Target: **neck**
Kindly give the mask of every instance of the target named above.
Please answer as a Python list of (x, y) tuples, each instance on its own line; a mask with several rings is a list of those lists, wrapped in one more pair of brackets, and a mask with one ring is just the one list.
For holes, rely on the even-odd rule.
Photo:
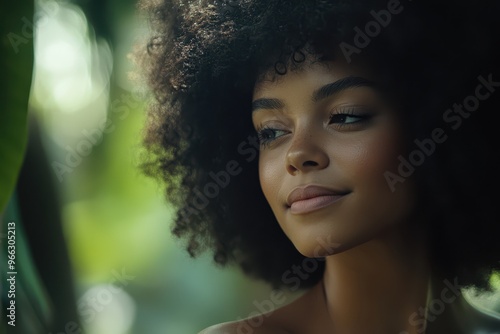
[[(425, 326), (425, 312), (429, 288), (430, 272), (423, 233), (407, 230), (406, 231), (396, 230), (385, 233), (383, 237), (375, 239), (338, 254), (327, 257), (323, 283), (327, 309), (336, 333), (378, 333), (382, 334), (393, 333), (406, 333), (411, 334), (422, 333)], [(418, 316), (413, 315), (416, 311)]]

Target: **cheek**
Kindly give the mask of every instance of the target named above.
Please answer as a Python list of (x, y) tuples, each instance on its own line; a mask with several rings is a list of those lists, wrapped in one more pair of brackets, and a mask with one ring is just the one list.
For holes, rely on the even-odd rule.
[(392, 223), (403, 220), (412, 210), (415, 200), (415, 187), (411, 180), (406, 180), (396, 191), (392, 190), (385, 176), (386, 172), (396, 170), (399, 163), (398, 157), (403, 153), (403, 138), (392, 128), (386, 128), (385, 131), (378, 131), (354, 142), (344, 151), (343, 156), (338, 158), (339, 163), (343, 163), (342, 170), (344, 170), (348, 179), (352, 182), (353, 190), (356, 194), (358, 208), (368, 214), (373, 223), (377, 222)]
[(398, 162), (398, 157), (402, 152), (402, 139), (392, 127), (371, 132), (366, 132), (362, 133), (356, 138), (351, 138), (338, 145), (332, 155), (332, 159), (339, 169), (343, 171), (345, 177), (352, 182), (354, 187), (359, 187), (366, 188), (369, 186), (375, 186), (380, 187), (379, 191), (384, 192), (391, 189), (386, 183), (384, 175), (385, 172), (394, 169)]
[(284, 176), (283, 158), (272, 152), (266, 151), (268, 152), (260, 152), (259, 159), (259, 178), (261, 187), (264, 194), (273, 211), (279, 202), (278, 194), (281, 186), (281, 180)]

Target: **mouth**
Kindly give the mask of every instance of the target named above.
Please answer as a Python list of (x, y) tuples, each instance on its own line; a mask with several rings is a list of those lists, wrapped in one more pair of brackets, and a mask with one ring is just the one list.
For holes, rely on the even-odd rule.
[(318, 186), (310, 185), (295, 188), (287, 197), (286, 206), (289, 208), (291, 213), (299, 215), (308, 213), (328, 206), (340, 200), (350, 193), (349, 191), (340, 191)]

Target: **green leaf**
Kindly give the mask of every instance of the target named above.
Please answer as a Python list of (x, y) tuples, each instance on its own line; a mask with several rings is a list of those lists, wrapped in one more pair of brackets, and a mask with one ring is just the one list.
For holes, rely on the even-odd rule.
[(3, 1), (0, 7), (1, 37), (0, 54), (0, 68), (1, 72), (0, 99), (2, 106), (0, 110), (0, 213), (3, 211), (15, 187), (23, 159), (27, 141), (27, 119), (28, 103), (31, 84), (33, 65), (33, 37), (34, 31), (33, 16), (33, 1)]

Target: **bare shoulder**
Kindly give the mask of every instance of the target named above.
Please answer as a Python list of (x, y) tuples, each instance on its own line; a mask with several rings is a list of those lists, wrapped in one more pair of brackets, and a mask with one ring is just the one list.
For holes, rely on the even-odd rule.
[(238, 321), (222, 323), (217, 325), (211, 326), (203, 330), (199, 334), (239, 334), (243, 333), (262, 334), (289, 334), (291, 333), (278, 326), (263, 323), (259, 326), (251, 326), (248, 320), (252, 319), (247, 319)]
[(200, 332), (199, 334), (239, 334), (243, 333), (262, 334), (280, 334), (301, 333), (317, 333), (322, 332), (321, 328), (323, 323), (321, 317), (317, 317), (322, 313), (318, 309), (318, 305), (322, 304), (318, 300), (321, 296), (321, 290), (319, 285), (304, 293), (289, 303), (280, 307), (273, 308), (270, 312), (263, 313), (244, 319), (236, 321), (228, 322), (212, 326)]

